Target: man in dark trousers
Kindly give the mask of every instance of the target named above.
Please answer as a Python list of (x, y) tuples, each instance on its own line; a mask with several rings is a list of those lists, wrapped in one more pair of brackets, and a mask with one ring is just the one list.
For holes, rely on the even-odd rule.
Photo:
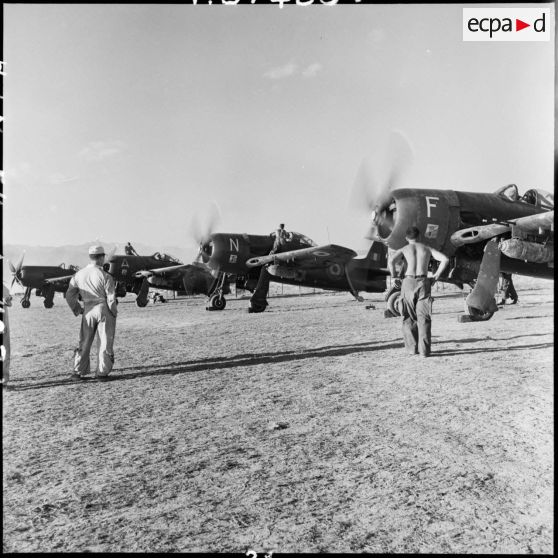
[[(256, 312), (260, 312), (264, 311), (268, 304), (267, 301), (267, 297), (269, 290), (270, 277), (265, 265), (261, 269), (257, 284), (250, 301), (249, 313)], [(270, 255), (282, 252), (290, 237), (289, 233), (285, 229), (285, 225), (281, 222), (275, 233), (275, 237), (273, 246)]]
[[(411, 355), (420, 353), (424, 357), (430, 356), (431, 348), (431, 321), (432, 307), (431, 286), (442, 274), (450, 259), (441, 252), (418, 241), (419, 237), (419, 231), (417, 227), (413, 226), (407, 229), (406, 234), (407, 245), (394, 252), (388, 264), (391, 275), (395, 277), (395, 264), (403, 258), (406, 263), (405, 276), (402, 283), (400, 303), (401, 307), (403, 336), (407, 353)], [(428, 268), (431, 256), (440, 262), (437, 270), (433, 277), (427, 277)]]
[(518, 296), (512, 281), (512, 275), (509, 273), (503, 273), (502, 271), (501, 277), (500, 300), (497, 305), (503, 305), (506, 303), (507, 299), (511, 299), (511, 304), (516, 304), (518, 301)]

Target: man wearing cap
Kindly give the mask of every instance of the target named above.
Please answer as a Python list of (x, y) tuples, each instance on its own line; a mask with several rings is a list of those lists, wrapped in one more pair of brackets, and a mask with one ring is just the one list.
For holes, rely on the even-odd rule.
[[(82, 314), (81, 327), (79, 337), (79, 345), (75, 352), (74, 373), (71, 377), (83, 379), (90, 370), (90, 349), (97, 332), (100, 339), (97, 379), (106, 379), (112, 368), (114, 361), (113, 345), (115, 333), (117, 306), (114, 278), (102, 269), (105, 257), (105, 252), (102, 246), (97, 245), (89, 247), (89, 257), (92, 261), (72, 277), (66, 295), (66, 301), (76, 316)], [(83, 308), (78, 301), (78, 295), (83, 302)]]
[[(411, 355), (420, 353), (424, 357), (430, 356), (431, 348), (431, 319), (432, 307), (431, 286), (441, 275), (449, 262), (449, 258), (441, 252), (418, 241), (419, 231), (417, 227), (413, 226), (407, 229), (406, 234), (407, 245), (393, 253), (388, 265), (391, 275), (395, 277), (395, 263), (402, 259), (406, 262), (405, 276), (402, 282), (400, 302), (402, 321), (403, 336), (407, 353)], [(433, 277), (427, 277), (428, 268), (431, 256), (440, 262)]]

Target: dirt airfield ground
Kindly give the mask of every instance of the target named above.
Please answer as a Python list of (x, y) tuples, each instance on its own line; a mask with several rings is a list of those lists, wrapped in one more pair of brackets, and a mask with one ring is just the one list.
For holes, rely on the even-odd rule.
[(79, 325), (61, 298), (49, 312), (35, 296), (28, 311), (15, 302), (10, 317), (12, 332), (12, 389), (3, 393), (4, 552), (133, 551), (314, 552), (553, 553), (553, 282), (517, 278), (520, 304), (503, 308), (487, 323), (457, 323), (463, 308), (463, 296), (454, 289), (437, 290), (434, 306), (432, 358), (405, 356), (398, 319), (384, 319), (382, 295), (368, 295), (360, 305), (345, 293), (273, 298), (264, 314), (247, 314), (247, 301), (230, 298), (225, 312), (206, 312), (203, 298), (181, 299), (139, 309), (128, 296), (119, 307), (114, 381), (67, 382)]

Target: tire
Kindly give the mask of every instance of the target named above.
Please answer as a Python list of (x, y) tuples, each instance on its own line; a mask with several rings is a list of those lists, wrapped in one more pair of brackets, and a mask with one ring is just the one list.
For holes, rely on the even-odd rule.
[(480, 310), (471, 306), (467, 306), (467, 311), (472, 321), (487, 321), (493, 316), (494, 312), (483, 312)]
[(399, 279), (395, 279), (390, 289), (389, 289), (385, 295), (385, 301), (387, 302), (390, 297), (393, 293), (401, 290), (401, 280)]
[(248, 310), (249, 313), (259, 313), (264, 312), (267, 306), (267, 302), (262, 303), (258, 303), (252, 302)]
[(49, 309), (53, 307), (54, 306), (54, 302), (52, 301), (43, 300), (45, 301), (43, 303), (45, 308)]
[(210, 306), (215, 310), (223, 310), (226, 306), (226, 301), (225, 297), (219, 295), (215, 295), (210, 298)]
[(29, 300), (22, 300), (21, 304), (23, 308), (28, 309), (30, 306), (31, 305)]
[(143, 299), (138, 297), (137, 299), (136, 297), (136, 305), (139, 307), (144, 307), (147, 305), (148, 301), (147, 299)]
[(402, 315), (399, 310), (399, 304), (401, 293), (400, 289), (395, 291), (390, 294), (389, 298), (388, 296), (387, 303), (387, 309), (394, 315), (398, 317)]

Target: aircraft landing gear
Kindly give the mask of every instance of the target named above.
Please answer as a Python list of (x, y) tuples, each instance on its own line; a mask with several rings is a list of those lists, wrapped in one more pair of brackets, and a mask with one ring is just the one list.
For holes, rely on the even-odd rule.
[(267, 301), (260, 302), (252, 301), (251, 300), (251, 304), (247, 311), (250, 313), (257, 313), (264, 312), (266, 308), (268, 305)]
[(31, 289), (27, 288), (25, 291), (23, 299), (21, 300), (21, 304), (24, 309), (28, 309), (29, 308), (31, 304), (29, 299), (31, 294)]
[(494, 312), (488, 311), (489, 312), (484, 312), (479, 309), (466, 305), (466, 310), (469, 317), (471, 321), (487, 321), (493, 316)]
[(149, 284), (147, 279), (143, 279), (141, 286), (137, 295), (136, 301), (137, 307), (144, 307), (147, 305), (148, 301)]
[(226, 274), (221, 272), (218, 277), (217, 281), (217, 285), (215, 289), (211, 292), (208, 302), (206, 306), (206, 310), (223, 310), (226, 306), (226, 300), (223, 294), (223, 288), (226, 277)]
[(54, 287), (50, 286), (42, 289), (42, 294), (45, 298), (44, 302), (43, 303), (45, 308), (49, 309), (53, 307), (54, 305), (54, 298), (55, 292)]
[(209, 299), (208, 303), (206, 307), (207, 310), (223, 310), (226, 306), (226, 300), (224, 296), (217, 294), (213, 294)]
[(399, 305), (401, 293), (401, 279), (395, 279), (392, 287), (388, 291), (385, 296), (386, 304), (387, 309), (385, 310), (384, 315), (386, 317), (397, 317), (401, 316), (399, 309)]
[(401, 295), (401, 290), (396, 290), (390, 294), (387, 300), (386, 306), (388, 311), (395, 317), (400, 317), (401, 315), (399, 308), (400, 299)]

